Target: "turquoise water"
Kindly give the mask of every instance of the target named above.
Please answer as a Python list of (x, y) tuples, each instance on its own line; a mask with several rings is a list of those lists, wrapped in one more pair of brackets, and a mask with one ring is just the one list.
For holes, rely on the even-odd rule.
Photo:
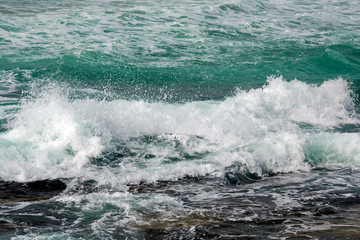
[[(359, 95), (360, 87), (360, 3), (356, 1), (239, 1), (186, 0), (182, 1), (112, 1), (108, 0), (44, 1), (0, 0), (0, 181), (25, 182), (48, 179), (60, 179), (68, 185), (63, 193), (48, 200), (16, 203), (0, 203), (0, 219), (20, 227), (0, 235), (5, 239), (151, 239), (249, 238), (253, 239), (302, 237), (326, 239), (337, 231), (336, 239), (357, 239), (360, 235), (356, 222), (360, 175)], [(332, 217), (318, 213), (323, 205), (336, 209)]]

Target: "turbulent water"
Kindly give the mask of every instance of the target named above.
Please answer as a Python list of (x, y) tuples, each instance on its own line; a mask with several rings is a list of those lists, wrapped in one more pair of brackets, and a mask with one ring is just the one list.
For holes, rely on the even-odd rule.
[[(0, 192), (0, 239), (360, 239), (360, 193), (360, 2), (356, 0), (319, 1), (245, 0), (186, 0), (180, 1), (112, 0), (0, 0)], [(60, 186), (58, 190), (53, 190), (52, 182)]]

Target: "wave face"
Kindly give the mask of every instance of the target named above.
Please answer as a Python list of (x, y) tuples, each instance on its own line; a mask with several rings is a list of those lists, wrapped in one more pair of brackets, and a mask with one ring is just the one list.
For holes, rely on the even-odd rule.
[(348, 83), (342, 79), (330, 80), (318, 86), (308, 84), (295, 80), (287, 82), (280, 78), (269, 78), (268, 83), (261, 88), (248, 91), (239, 91), (222, 101), (208, 101), (180, 103), (152, 102), (145, 101), (81, 99), (70, 100), (64, 92), (70, 89), (62, 89), (58, 86), (49, 86), (36, 93), (36, 97), (24, 100), (9, 125), (10, 130), (0, 135), (1, 149), (1, 178), (5, 180), (25, 181), (52, 178), (81, 177), (98, 178), (92, 175), (95, 170), (100, 175), (110, 173), (117, 183), (125, 183), (142, 181), (173, 180), (189, 176), (224, 175), (229, 167), (242, 166), (237, 170), (255, 174), (260, 177), (271, 174), (301, 171), (309, 171), (311, 167), (320, 164), (360, 164), (359, 154), (356, 147), (360, 140), (358, 133), (340, 132), (347, 127), (356, 127), (360, 123)]
[(264, 239), (358, 239), (360, 159), (360, 107), (360, 0), (317, 1), (241, 0), (131, 0), (78, 0), (36, 1), (0, 1), (0, 239), (212, 239), (235, 238)]

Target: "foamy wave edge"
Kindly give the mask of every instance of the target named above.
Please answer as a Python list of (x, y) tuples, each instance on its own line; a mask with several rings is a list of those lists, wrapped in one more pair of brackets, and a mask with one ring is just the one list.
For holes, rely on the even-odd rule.
[[(9, 131), (0, 135), (0, 178), (4, 180), (24, 181), (48, 178), (81, 177), (95, 179), (101, 182), (111, 182), (124, 183), (143, 181), (172, 180), (188, 176), (210, 175), (223, 176), (230, 172), (249, 172), (261, 177), (274, 173), (301, 171), (309, 171), (313, 165), (338, 163), (343, 166), (360, 164), (360, 155), (354, 146), (360, 143), (359, 133), (339, 133), (331, 131), (343, 125), (359, 125), (359, 119), (356, 113), (351, 90), (348, 82), (340, 78), (327, 81), (319, 85), (312, 85), (296, 80), (287, 82), (281, 78), (270, 77), (262, 88), (245, 91), (238, 90), (235, 95), (222, 101), (189, 102), (184, 104), (142, 101), (81, 99), (71, 100), (64, 94), (65, 90), (55, 85), (45, 88), (29, 100), (24, 100), (20, 110), (15, 115)], [(119, 144), (135, 151), (135, 155), (123, 158), (115, 167), (95, 166), (90, 159), (101, 157), (104, 153), (114, 151)], [(141, 136), (155, 136), (156, 142), (145, 143), (141, 140)], [(172, 162), (168, 159), (178, 159)]]

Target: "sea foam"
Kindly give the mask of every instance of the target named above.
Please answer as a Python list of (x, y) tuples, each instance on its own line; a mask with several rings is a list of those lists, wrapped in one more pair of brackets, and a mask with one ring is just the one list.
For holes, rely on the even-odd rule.
[[(82, 99), (72, 99), (67, 95), (69, 91), (55, 85), (45, 87), (30, 99), (25, 100), (9, 125), (10, 130), (0, 135), (0, 179), (22, 181), (48, 178), (81, 177), (95, 179), (103, 183), (109, 182), (126, 183), (142, 181), (172, 180), (188, 176), (202, 176), (206, 175), (223, 176), (229, 167), (240, 166), (237, 171), (243, 171), (262, 176), (272, 173), (308, 171), (314, 164), (314, 153), (321, 159), (315, 162), (337, 162), (343, 164), (360, 164), (359, 155), (353, 146), (359, 137), (357, 133), (350, 134), (333, 132), (333, 130), (349, 124), (359, 124), (349, 84), (341, 78), (327, 81), (320, 85), (310, 85), (297, 80), (288, 82), (279, 77), (268, 79), (268, 83), (261, 88), (248, 91), (238, 90), (234, 95), (222, 101), (204, 101), (181, 103), (153, 102), (117, 99), (112, 100)], [(110, 154), (116, 156), (109, 160), (106, 156)]]

